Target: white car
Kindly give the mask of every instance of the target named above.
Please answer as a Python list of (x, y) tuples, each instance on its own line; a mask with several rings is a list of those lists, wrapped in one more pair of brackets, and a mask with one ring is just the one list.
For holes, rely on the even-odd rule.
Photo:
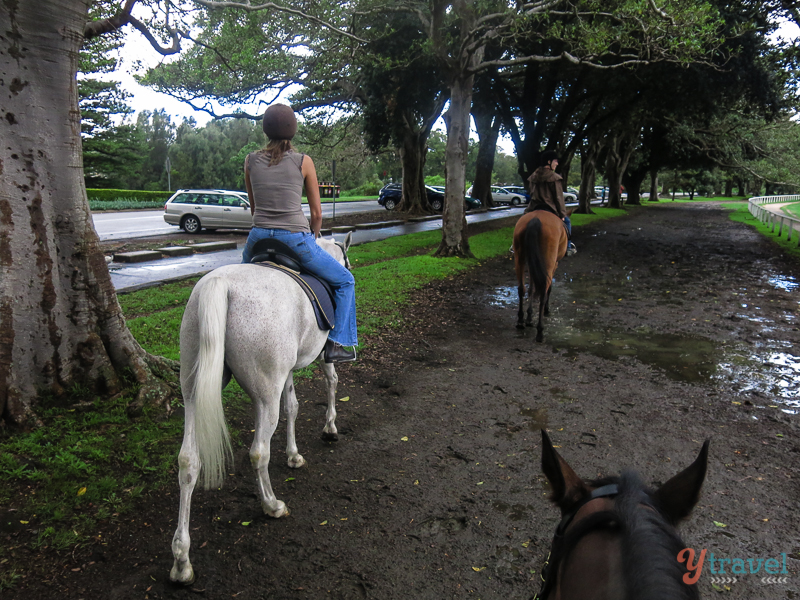
[(248, 197), (245, 192), (222, 190), (198, 190), (180, 189), (167, 202), (164, 207), (165, 212), (164, 219), (166, 223), (178, 226), (188, 233), (192, 234), (199, 233), (203, 228), (210, 230), (221, 228), (235, 228), (250, 229), (252, 225), (252, 218)]
[(497, 186), (491, 186), (491, 190), (492, 198), (495, 203), (502, 203), (517, 206), (525, 202), (526, 198), (524, 194), (514, 190)]

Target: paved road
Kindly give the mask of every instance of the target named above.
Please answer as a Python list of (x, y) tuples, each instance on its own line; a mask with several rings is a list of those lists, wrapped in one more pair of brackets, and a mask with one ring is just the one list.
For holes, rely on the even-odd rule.
[[(145, 210), (139, 211), (96, 213), (92, 215), (95, 227), (101, 241), (126, 239), (162, 235), (180, 232), (179, 228), (165, 223), (163, 218), (164, 210)], [(379, 210), (384, 210), (376, 201), (359, 201), (357, 202), (336, 202), (335, 209), (338, 216), (349, 214)], [(325, 202), (323, 206), (323, 218), (329, 218), (333, 216), (334, 204)], [(308, 216), (308, 207), (304, 205), (304, 213)]]
[[(118, 292), (132, 291), (158, 284), (165, 281), (178, 280), (188, 277), (205, 273), (221, 266), (240, 262), (242, 250), (238, 249), (206, 254), (197, 254), (185, 257), (168, 258), (126, 266), (114, 263), (110, 265), (112, 283)], [(353, 232), (353, 245), (384, 239), (395, 236), (441, 228), (441, 218), (422, 222), (368, 230), (358, 230)], [(507, 217), (521, 215), (526, 207), (519, 207), (467, 215), (467, 223), (473, 223)], [(345, 236), (337, 234), (337, 239), (341, 239)]]

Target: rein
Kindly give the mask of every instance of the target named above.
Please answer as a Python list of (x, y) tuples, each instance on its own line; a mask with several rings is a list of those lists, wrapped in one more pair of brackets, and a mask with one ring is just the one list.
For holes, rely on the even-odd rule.
[[(542, 585), (540, 592), (534, 596), (532, 600), (546, 600), (555, 587), (560, 562), (568, 553), (569, 549), (564, 548), (566, 530), (582, 507), (591, 501), (600, 498), (615, 498), (619, 493), (619, 486), (615, 484), (608, 484), (594, 490), (585, 498), (569, 513), (563, 517), (557, 528), (541, 575)], [(574, 541), (576, 542), (594, 529), (587, 529)]]

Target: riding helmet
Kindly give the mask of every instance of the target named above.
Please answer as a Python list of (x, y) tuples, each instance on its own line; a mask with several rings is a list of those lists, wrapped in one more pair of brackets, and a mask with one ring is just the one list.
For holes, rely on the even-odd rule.
[(295, 135), (297, 131), (297, 120), (294, 112), (290, 106), (283, 104), (274, 104), (267, 108), (264, 114), (262, 126), (264, 132), (270, 140), (291, 140)]
[(559, 158), (558, 154), (553, 150), (547, 150), (541, 154), (540, 159), (540, 165), (543, 166), (549, 165), (553, 160), (558, 160)]

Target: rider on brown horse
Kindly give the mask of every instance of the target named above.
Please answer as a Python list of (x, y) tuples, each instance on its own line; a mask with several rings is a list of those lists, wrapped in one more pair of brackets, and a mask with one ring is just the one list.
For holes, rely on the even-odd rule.
[[(571, 223), (567, 213), (563, 193), (563, 178), (554, 171), (558, 165), (558, 157), (555, 151), (547, 151), (541, 154), (540, 165), (528, 179), (528, 188), (531, 198), (525, 213), (536, 210), (548, 210), (558, 216), (564, 223), (569, 237), (571, 238)], [(571, 256), (578, 252), (575, 245), (569, 240), (566, 256)]]

